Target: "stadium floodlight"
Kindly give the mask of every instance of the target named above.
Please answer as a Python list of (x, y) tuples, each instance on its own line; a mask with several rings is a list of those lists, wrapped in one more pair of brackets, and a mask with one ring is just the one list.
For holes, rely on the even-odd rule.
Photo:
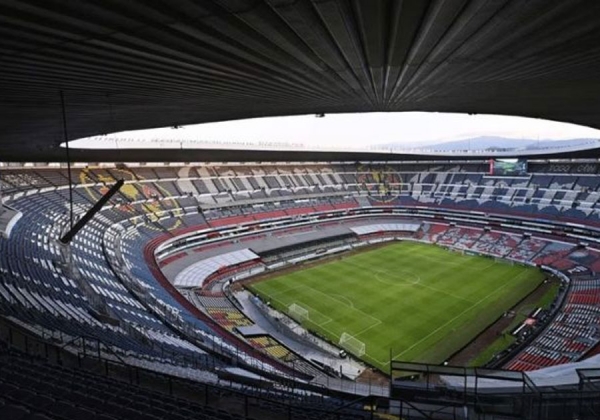
[(305, 308), (295, 303), (292, 304), (288, 306), (288, 313), (290, 317), (291, 317), (295, 320), (302, 323), (306, 320), (309, 320), (309, 311)]
[(341, 336), (339, 342), (339, 346), (358, 357), (362, 357), (366, 352), (366, 347), (365, 343), (357, 339), (348, 333), (344, 332)]

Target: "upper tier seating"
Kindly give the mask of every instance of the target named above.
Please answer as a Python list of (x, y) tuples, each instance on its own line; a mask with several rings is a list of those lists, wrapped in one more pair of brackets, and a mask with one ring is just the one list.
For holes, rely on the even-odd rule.
[(512, 370), (528, 371), (548, 366), (571, 362), (579, 360), (584, 353), (596, 345), (600, 339), (600, 279), (573, 279), (564, 305), (559, 314), (542, 335), (535, 339), (528, 347), (509, 363), (507, 367)]
[[(588, 171), (567, 173), (544, 172), (551, 167), (542, 163), (531, 166), (537, 172), (528, 177), (512, 178), (489, 177), (484, 163), (454, 164), (408, 164), (364, 165), (341, 164), (285, 165), (237, 165), (75, 169), (74, 174), (73, 203), (76, 218), (81, 216), (118, 178), (127, 181), (123, 188), (73, 240), (70, 251), (78, 269), (73, 273), (63, 265), (64, 251), (56, 242), (69, 226), (68, 179), (63, 169), (0, 169), (4, 203), (24, 214), (7, 238), (0, 238), (0, 311), (34, 330), (58, 337), (65, 342), (84, 335), (95, 339), (132, 363), (139, 362), (158, 370), (214, 383), (214, 370), (228, 363), (189, 338), (196, 337), (233, 354), (235, 342), (216, 331), (210, 320), (200, 317), (166, 290), (149, 269), (144, 251), (146, 244), (163, 236), (191, 229), (245, 224), (277, 218), (373, 206), (413, 206), (457, 209), (551, 219), (562, 219), (590, 225), (600, 224), (600, 183), (595, 165)], [(597, 257), (574, 259), (571, 243), (547, 243), (538, 238), (526, 239), (517, 234), (494, 231), (486, 232), (470, 227), (429, 224), (417, 233), (423, 240), (566, 269), (581, 265), (598, 268)], [(246, 362), (260, 368), (274, 371), (282, 367), (251, 355), (242, 355)], [(576, 354), (559, 351), (553, 361), (574, 360)], [(571, 341), (581, 338), (598, 339), (594, 332), (569, 337)], [(578, 296), (574, 298), (592, 306), (593, 298)], [(565, 325), (575, 318), (564, 316)], [(593, 314), (585, 307), (586, 314), (593, 320)], [(182, 324), (187, 326), (187, 332), (178, 329)], [(523, 363), (536, 364), (527, 358)]]

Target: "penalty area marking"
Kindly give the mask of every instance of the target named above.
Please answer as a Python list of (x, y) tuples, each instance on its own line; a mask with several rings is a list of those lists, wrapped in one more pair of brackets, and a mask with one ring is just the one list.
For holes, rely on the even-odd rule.
[[(309, 318), (306, 320), (318, 327), (320, 327), (334, 320), (333, 319), (323, 314), (319, 311), (304, 303), (299, 306), (309, 309)], [(280, 304), (282, 308), (287, 308), (288, 304), (287, 304), (280, 300), (275, 298), (271, 295), (267, 295), (270, 300), (277, 302)], [(322, 322), (318, 323), (311, 319), (310, 316), (311, 312), (318, 315), (322, 318)], [(285, 311), (279, 310), (279, 312), (289, 316)], [(287, 290), (291, 292), (291, 289)]]
[(336, 296), (340, 298), (341, 299), (345, 300), (351, 308), (356, 309), (353, 302), (348, 298), (342, 295), (338, 294), (330, 294), (332, 293), (328, 294), (333, 297), (334, 296)]
[[(304, 303), (299, 303), (300, 306), (304, 307), (309, 310), (307, 311), (309, 312), (307, 321), (313, 324), (318, 327), (321, 327), (333, 321), (334, 320), (330, 317), (326, 315), (315, 309), (309, 305), (303, 302)], [(316, 322), (314, 318), (314, 315), (311, 319), (311, 314), (316, 314), (321, 320), (321, 322)]]
[[(460, 317), (470, 309), (480, 304), (488, 298), (506, 287), (506, 286), (512, 282), (510, 281), (504, 284), (500, 287), (495, 290), (490, 294), (484, 297), (480, 300), (474, 303), (472, 307), (468, 308), (464, 311), (453, 318), (417, 342), (410, 347), (397, 354), (392, 357), (392, 360), (397, 360), (397, 358), (401, 356), (413, 348), (429, 338), (430, 336), (434, 334)], [(390, 364), (390, 361), (385, 362), (368, 355), (366, 352), (366, 356), (379, 363), (383, 366), (386, 366)], [(525, 269), (516, 274), (512, 279), (512, 281), (515, 281), (528, 271)], [(490, 267), (496, 264), (498, 262), (494, 262), (485, 267)]]
[(334, 297), (335, 295), (325, 293), (319, 290), (307, 285), (304, 285), (304, 287), (309, 289), (331, 299), (340, 303), (355, 311), (359, 312), (364, 316), (368, 317), (372, 319), (377, 323), (383, 323), (380, 319), (373, 316), (359, 309), (349, 305), (345, 302)]
[(268, 296), (271, 297), (271, 298), (275, 296), (281, 295), (297, 289), (303, 286), (301, 285), (303, 284), (298, 284), (288, 289), (278, 291)]
[(383, 321), (379, 320), (376, 323), (368, 327), (366, 327), (353, 335), (355, 336), (353, 337), (357, 337), (362, 334), (366, 332), (375, 327), (376, 327), (383, 323), (381, 322)]

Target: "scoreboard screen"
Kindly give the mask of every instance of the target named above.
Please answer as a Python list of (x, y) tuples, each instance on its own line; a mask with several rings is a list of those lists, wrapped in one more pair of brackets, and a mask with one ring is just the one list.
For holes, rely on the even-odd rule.
[(490, 165), (489, 174), (496, 176), (527, 176), (527, 159), (490, 159)]

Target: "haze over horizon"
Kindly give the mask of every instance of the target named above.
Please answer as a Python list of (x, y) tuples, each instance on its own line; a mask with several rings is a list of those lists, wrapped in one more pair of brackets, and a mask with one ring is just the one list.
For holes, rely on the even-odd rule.
[[(455, 114), (447, 113), (406, 112), (395, 113), (327, 114), (321, 118), (311, 115), (259, 118), (184, 126), (122, 132), (72, 141), (72, 147), (94, 148), (113, 147), (116, 139), (127, 139), (132, 143), (148, 144), (160, 148), (161, 142), (208, 143), (240, 143), (249, 148), (270, 143), (323, 148), (369, 148), (393, 144), (400, 148), (422, 148), (433, 145), (481, 136), (531, 140), (562, 140), (578, 138), (600, 138), (600, 130), (568, 123), (512, 116)], [(100, 138), (109, 145), (99, 144)]]

